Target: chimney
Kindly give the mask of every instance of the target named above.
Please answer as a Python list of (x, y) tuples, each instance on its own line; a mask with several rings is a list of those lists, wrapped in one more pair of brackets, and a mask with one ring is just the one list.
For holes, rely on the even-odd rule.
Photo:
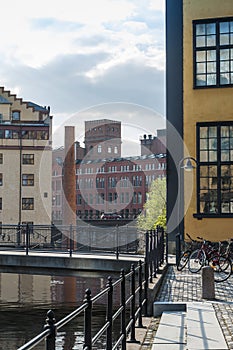
[(74, 147), (75, 143), (75, 127), (71, 126), (65, 126), (65, 158), (63, 168), (63, 180), (64, 202), (64, 225), (76, 225), (76, 186), (75, 165), (75, 151)]

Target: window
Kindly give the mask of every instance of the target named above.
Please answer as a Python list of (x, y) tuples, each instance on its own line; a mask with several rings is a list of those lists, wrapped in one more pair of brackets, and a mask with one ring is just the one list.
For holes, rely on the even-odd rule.
[(233, 84), (233, 18), (215, 19), (196, 21), (193, 22), (194, 43), (194, 85), (196, 88), (203, 87), (215, 87), (228, 86)]
[(22, 174), (22, 186), (34, 186), (34, 174)]
[(2, 197), (0, 197), (0, 210), (2, 210)]
[(3, 175), (4, 174), (0, 173), (0, 186), (4, 185), (3, 184)]
[(20, 119), (20, 111), (16, 110), (14, 111), (12, 111), (12, 120), (15, 121), (19, 121)]
[(198, 195), (197, 208), (198, 213), (205, 215), (226, 215), (233, 214), (233, 123), (231, 122), (221, 123), (197, 123), (197, 148), (198, 171), (197, 176), (198, 182), (197, 191)]
[(100, 145), (98, 145), (97, 150), (98, 153), (101, 153), (102, 151), (102, 146)]
[(34, 163), (34, 154), (23, 154), (22, 157), (23, 155), (22, 162), (23, 164), (28, 165), (28, 164), (33, 165)]
[(0, 164), (3, 164), (3, 153), (0, 153)]
[(22, 210), (33, 210), (34, 208), (34, 198), (22, 198)]

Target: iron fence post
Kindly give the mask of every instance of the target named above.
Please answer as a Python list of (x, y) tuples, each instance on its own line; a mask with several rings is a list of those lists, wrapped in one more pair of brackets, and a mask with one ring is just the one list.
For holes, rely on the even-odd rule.
[(152, 230), (150, 230), (149, 235), (150, 239), (149, 250), (150, 250), (149, 254), (149, 258), (150, 274), (149, 272), (150, 276), (150, 283), (153, 283), (153, 239)]
[(50, 334), (46, 337), (45, 344), (46, 344), (45, 347), (46, 350), (55, 350), (56, 331), (55, 318), (54, 312), (51, 310), (50, 310), (47, 312), (46, 325), (44, 326), (44, 330), (49, 329), (50, 329)]
[(107, 322), (109, 323), (106, 334), (107, 334), (106, 347), (107, 350), (112, 350), (112, 322), (113, 304), (113, 293), (112, 278), (110, 277), (108, 277), (108, 281), (107, 286), (109, 288), (107, 300)]
[(119, 257), (119, 236), (118, 223), (116, 226), (116, 258), (118, 261)]
[(92, 350), (92, 337), (91, 333), (92, 329), (92, 308), (91, 291), (90, 289), (86, 289), (84, 302), (85, 302), (88, 304), (86, 310), (85, 308), (84, 317), (84, 342), (83, 349), (88, 350)]
[(145, 260), (145, 268), (144, 273), (145, 277), (144, 292), (144, 297), (145, 301), (144, 308), (144, 316), (147, 316), (148, 314), (148, 283), (149, 277), (149, 273), (148, 269), (149, 270), (148, 262), (149, 261)]
[(21, 240), (21, 234), (20, 229), (21, 231), (20, 224), (21, 223), (18, 223), (17, 228), (17, 246), (20, 246)]
[(72, 246), (73, 238), (72, 240), (73, 228), (71, 223), (69, 231), (69, 254), (71, 258), (72, 256)]
[(142, 298), (143, 300), (142, 291), (142, 263), (140, 259), (139, 262), (139, 273), (138, 277), (139, 283), (139, 306), (138, 323), (138, 327), (142, 328), (143, 327), (142, 320)]
[(121, 304), (122, 308), (121, 319), (121, 334), (123, 335), (122, 344), (122, 350), (126, 350), (126, 336), (127, 338), (126, 329), (126, 313), (125, 296), (126, 292), (125, 279), (125, 273), (123, 268), (121, 271), (121, 273), (120, 278), (122, 279), (121, 282)]
[(132, 297), (131, 302), (131, 318), (132, 322), (131, 331), (131, 335), (130, 342), (136, 342), (135, 333), (135, 271), (134, 264), (132, 264), (131, 269), (132, 273), (131, 280), (131, 293)]
[(29, 228), (29, 224), (27, 224), (26, 227), (26, 255), (28, 255), (29, 251), (29, 233), (30, 235)]
[(157, 235), (157, 231), (155, 230), (152, 231), (153, 243), (153, 266), (154, 270), (153, 273), (153, 277), (155, 277), (156, 279), (157, 273), (157, 252), (158, 254), (157, 247), (157, 241), (156, 237)]

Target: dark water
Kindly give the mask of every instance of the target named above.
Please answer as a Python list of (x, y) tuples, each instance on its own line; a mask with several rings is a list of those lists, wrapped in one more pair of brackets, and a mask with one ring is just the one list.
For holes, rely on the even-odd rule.
[[(100, 277), (94, 276), (84, 276), (74, 277), (27, 275), (0, 273), (0, 350), (13, 350), (18, 348), (24, 344), (40, 332), (45, 324), (46, 314), (49, 309), (53, 310), (57, 321), (58, 321), (79, 306), (82, 302), (84, 298), (86, 289), (90, 287), (93, 296), (99, 293), (99, 291), (106, 287), (107, 280), (107, 276)], [(83, 348), (83, 314), (59, 330), (56, 342), (56, 349), (61, 350), (69, 350), (74, 349), (78, 350)], [(98, 331), (100, 327), (104, 324), (106, 315), (106, 298), (104, 297), (98, 304), (94, 304), (93, 313), (93, 331)], [(93, 349), (103, 349), (105, 341), (103, 337)], [(44, 349), (44, 341), (34, 349)], [(119, 303), (118, 296), (115, 296), (114, 301), (116, 308)], [(118, 333), (119, 325), (119, 321), (115, 326), (115, 333)], [(115, 275), (115, 279), (119, 277)]]

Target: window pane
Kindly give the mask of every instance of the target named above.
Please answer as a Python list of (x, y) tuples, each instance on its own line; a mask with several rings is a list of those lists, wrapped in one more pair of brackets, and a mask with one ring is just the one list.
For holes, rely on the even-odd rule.
[(230, 39), (229, 34), (220, 34), (220, 45), (229, 45), (230, 41)]
[(216, 74), (208, 74), (207, 77), (207, 85), (216, 85)]
[(198, 36), (196, 39), (196, 47), (202, 47), (206, 46), (205, 41), (206, 37), (204, 36)]
[(196, 85), (199, 86), (206, 86), (206, 75), (197, 75), (196, 80)]
[(200, 178), (200, 189), (208, 189), (208, 178)]
[(200, 151), (200, 160), (201, 162), (205, 162), (208, 161), (208, 151)]
[(220, 60), (229, 60), (230, 56), (230, 50), (224, 49), (225, 50), (220, 50)]
[(229, 137), (230, 136), (229, 133), (230, 131), (229, 126), (221, 126), (221, 138), (225, 137)]
[(207, 37), (207, 46), (215, 46), (216, 44), (216, 36), (214, 35), (210, 35), (208, 36)]
[(204, 35), (205, 33), (205, 24), (197, 24), (196, 27), (196, 35)]
[(197, 63), (197, 72), (198, 74), (202, 73), (206, 73), (206, 64), (204, 63)]
[(210, 151), (209, 154), (209, 160), (210, 162), (214, 162), (217, 161), (217, 152), (215, 151)]
[(221, 141), (221, 149), (223, 150), (227, 150), (231, 147), (228, 146), (230, 146), (229, 142), (229, 138), (222, 138)]
[(209, 149), (216, 150), (217, 148), (217, 139), (213, 138), (212, 138), (210, 139), (209, 140)]
[(224, 73), (226, 74), (221, 74), (220, 77), (220, 84), (222, 85), (229, 84), (230, 82), (230, 78), (229, 80), (230, 76), (229, 73)]
[(211, 63), (207, 63), (207, 71), (208, 73), (212, 73), (216, 72), (216, 62), (209, 62)]
[(209, 137), (217, 137), (217, 127), (213, 126), (211, 127), (209, 127)]
[(206, 60), (206, 51), (197, 51), (196, 56), (196, 61), (199, 62), (205, 62)]
[(210, 23), (206, 24), (206, 32), (208, 35), (211, 34), (216, 34), (216, 24), (214, 23)]
[(228, 33), (229, 31), (229, 22), (220, 22), (220, 27), (219, 25), (220, 29), (220, 33)]
[(204, 150), (208, 149), (208, 146), (207, 139), (201, 139), (200, 142), (200, 149)]
[(229, 61), (224, 61), (220, 62), (220, 71), (223, 72), (229, 72), (230, 68), (229, 65)]
[(207, 61), (216, 61), (216, 50), (208, 50), (207, 53)]
[(208, 128), (206, 127), (200, 127), (200, 138), (207, 138), (207, 134)]

